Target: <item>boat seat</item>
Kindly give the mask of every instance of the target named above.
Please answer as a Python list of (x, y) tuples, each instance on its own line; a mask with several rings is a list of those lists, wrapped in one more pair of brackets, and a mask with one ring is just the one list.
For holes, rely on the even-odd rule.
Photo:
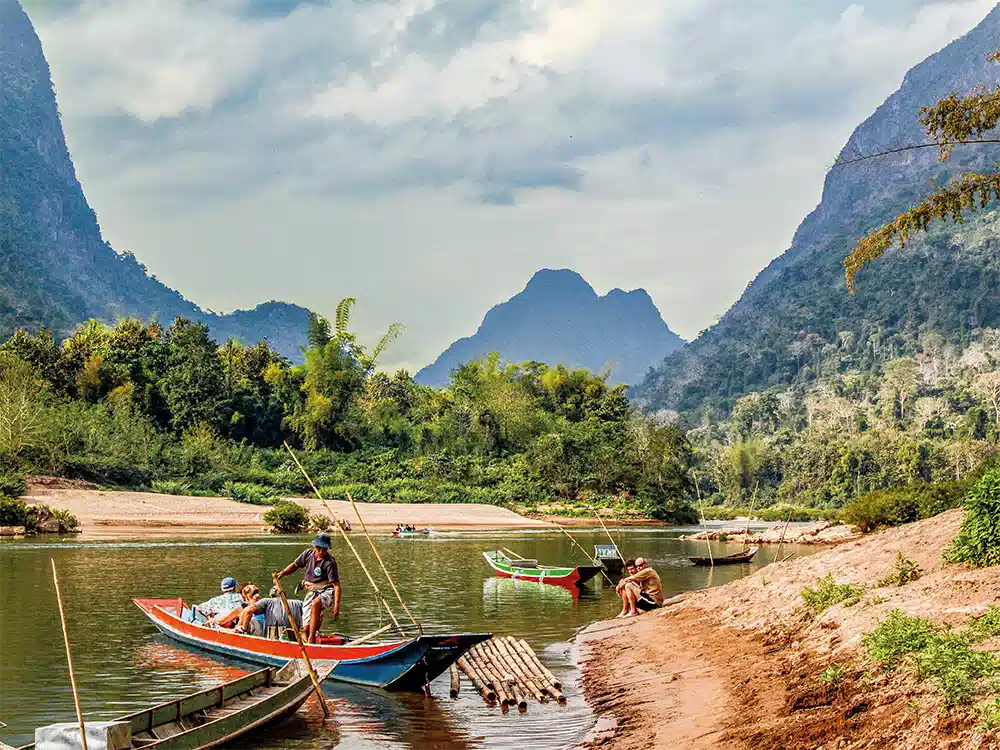
[(510, 563), (511, 567), (516, 568), (539, 568), (537, 559), (525, 559), (527, 558), (514, 561)]

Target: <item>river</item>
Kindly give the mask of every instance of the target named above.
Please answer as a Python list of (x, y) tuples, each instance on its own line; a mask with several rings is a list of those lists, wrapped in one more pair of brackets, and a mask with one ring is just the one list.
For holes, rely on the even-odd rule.
[[(75, 718), (49, 563), (50, 556), (58, 567), (82, 705), (87, 718), (107, 719), (242, 675), (251, 668), (185, 648), (161, 636), (130, 600), (134, 597), (181, 597), (196, 603), (217, 593), (220, 580), (227, 575), (268, 588), (269, 573), (284, 566), (309, 544), (309, 536), (215, 540), (191, 539), (87, 543), (69, 538), (0, 541), (0, 706), (0, 739), (15, 745), (31, 741), (36, 726)], [(571, 748), (586, 736), (595, 721), (581, 694), (573, 635), (581, 626), (615, 615), (621, 605), (610, 586), (591, 581), (577, 597), (561, 587), (496, 578), (479, 553), (502, 546), (549, 564), (583, 563), (583, 555), (561, 533), (523, 532), (435, 533), (429, 537), (410, 539), (376, 538), (380, 551), (399, 588), (427, 632), (487, 632), (524, 637), (565, 685), (568, 704), (532, 704), (525, 715), (487, 707), (465, 679), (458, 700), (449, 699), (447, 673), (432, 684), (432, 698), (326, 683), (334, 718), (326, 722), (312, 700), (294, 719), (240, 743), (242, 747), (292, 749), (338, 747), (347, 750), (384, 750), (400, 748)], [(679, 541), (677, 529), (629, 530), (620, 536), (625, 554), (646, 556), (662, 578), (665, 596), (734, 580), (771, 561), (774, 549), (761, 549), (752, 565), (712, 569), (692, 567), (685, 556), (705, 554), (705, 543)], [(378, 607), (360, 567), (340, 541), (334, 542), (345, 593), (337, 631), (360, 634), (380, 626)], [(573, 532), (585, 550), (608, 540), (602, 530)], [(714, 555), (738, 551), (732, 545), (713, 544)], [(365, 554), (364, 540), (355, 536), (355, 545)]]

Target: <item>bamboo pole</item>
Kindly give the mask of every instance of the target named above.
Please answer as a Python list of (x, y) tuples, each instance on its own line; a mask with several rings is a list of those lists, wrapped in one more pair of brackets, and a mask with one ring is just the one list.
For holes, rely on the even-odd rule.
[(531, 674), (520, 661), (503, 639), (497, 639), (497, 647), (504, 655), (522, 684), (535, 698), (540, 704), (548, 700), (533, 678)]
[(518, 643), (525, 651), (529, 655), (533, 662), (539, 670), (551, 683), (557, 689), (561, 690), (562, 684), (541, 662), (528, 643), (523, 639), (519, 639)]
[(456, 698), (459, 696), (460, 688), (460, 679), (458, 670), (455, 664), (453, 663), (449, 666), (450, 676), (450, 698)]
[(505, 547), (501, 547), (501, 550), (519, 560), (526, 559), (520, 555)]
[[(558, 527), (570, 540), (587, 558), (589, 562), (593, 563), (595, 561), (572, 536), (566, 529), (556, 522), (551, 522)], [(610, 585), (614, 586), (616, 584), (610, 579), (602, 564), (601, 571), (603, 576)]]
[(486, 676), (493, 687), (502, 706), (509, 706), (513, 702), (505, 687), (505, 683), (491, 662), (488, 655), (480, 649), (473, 657), (473, 661), (480, 673)]
[(492, 644), (497, 654), (499, 659), (520, 687), (525, 687), (539, 702), (543, 701), (541, 695), (537, 688), (528, 684), (529, 680), (515, 660), (511, 656), (502, 641), (494, 638)]
[(774, 557), (773, 562), (777, 562), (778, 558), (780, 554), (783, 543), (785, 537), (792, 513), (792, 511), (790, 510), (784, 526), (780, 537), (778, 546)]
[(330, 712), (323, 695), (321, 686), (301, 637), (300, 630), (292, 613), (278, 575), (273, 575), (272, 577), (297, 642), (305, 665), (314, 687), (315, 693), (325, 717), (330, 718)]
[(347, 491), (346, 495), (351, 504), (360, 523), (363, 531), (373, 551), (386, 578), (394, 592), (400, 604), (419, 633), (422, 633), (422, 628), (403, 599), (394, 582), (378, 551), (374, 542), (368, 532), (366, 525), (354, 500), (349, 491)]
[(488, 704), (496, 702), (496, 693), (489, 685), (487, 680), (471, 665), (467, 659), (463, 656), (458, 658), (457, 663), (459, 667), (467, 676), (473, 684), (474, 687)]
[(624, 557), (624, 551), (623, 546), (621, 543), (621, 524), (614, 511), (613, 506), (608, 510), (610, 510), (612, 518), (615, 522), (616, 528), (615, 534), (617, 539), (616, 547), (620, 553), (620, 557)]
[(532, 661), (530, 657), (526, 654), (517, 640), (511, 637), (508, 637), (503, 639), (506, 644), (511, 651), (523, 664), (528, 674), (543, 688), (553, 687), (548, 679)]
[(350, 539), (346, 532), (341, 525), (337, 516), (327, 502), (322, 496), (315, 484), (303, 466), (286, 441), (284, 441), (284, 445), (303, 475), (307, 479), (315, 494), (320, 499), (341, 535), (360, 565), (381, 604), (385, 607), (387, 613), (397, 630), (405, 637), (409, 637), (401, 628), (395, 615), (388, 603)]
[(756, 495), (759, 488), (759, 480), (758, 480), (752, 495), (750, 508), (748, 512), (744, 535), (743, 545), (742, 549), (746, 550), (750, 546), (748, 542), (749, 527), (753, 509), (754, 508)]
[(513, 694), (516, 702), (517, 707), (519, 712), (526, 712), (528, 706), (525, 692), (521, 688), (515, 679), (509, 679), (508, 682), (509, 688)]
[(600, 515), (599, 511), (595, 507), (595, 514), (617, 553), (624, 566), (625, 559), (622, 555), (622, 553), (618, 545), (615, 541)]
[(54, 584), (57, 596), (57, 600), (62, 630), (66, 651), (68, 668), (76, 713), (81, 734), (81, 743), (83, 750), (88, 750), (84, 718), (82, 713), (72, 660), (70, 644), (56, 567), (54, 558), (50, 558)]
[(692, 472), (695, 482), (698, 501), (702, 524), (706, 527), (706, 543), (708, 548), (710, 563), (711, 561), (711, 567), (714, 568), (714, 559), (711, 548), (711, 541), (707, 536), (708, 527), (705, 519), (703, 506), (700, 491), (700, 487), (698, 483), (697, 476)]
[(394, 627), (391, 623), (356, 639), (349, 641), (350, 645), (353, 646), (367, 641), (380, 635), (381, 635)]

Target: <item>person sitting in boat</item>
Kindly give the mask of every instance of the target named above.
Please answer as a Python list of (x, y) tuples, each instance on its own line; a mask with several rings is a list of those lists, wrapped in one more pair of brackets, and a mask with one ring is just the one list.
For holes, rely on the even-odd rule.
[(191, 617), (193, 622), (203, 623), (208, 619), (227, 613), (237, 607), (242, 606), (243, 600), (238, 590), (238, 584), (235, 578), (227, 577), (222, 580), (220, 585), (222, 593), (192, 608)]
[[(277, 587), (272, 587), (267, 598), (260, 598), (253, 602), (249, 603), (240, 616), (236, 631), (277, 640), (284, 629), (291, 627), (287, 613), (279, 595)], [(296, 627), (302, 629), (303, 600), (288, 599), (288, 605), (294, 619)]]
[(206, 624), (211, 627), (234, 627), (238, 621), (244, 609), (251, 603), (261, 598), (258, 587), (252, 583), (247, 583), (240, 591), (240, 600), (238, 604), (228, 611), (219, 614), (209, 619)]
[[(616, 588), (616, 593), (622, 600), (622, 609), (617, 617), (624, 617), (629, 610), (628, 600), (625, 594), (625, 585), (620, 581)], [(635, 559), (629, 559), (624, 561), (624, 568), (623, 579), (630, 576), (634, 575), (637, 571), (635, 563)]]
[(628, 605), (628, 611), (619, 617), (635, 616), (641, 612), (647, 612), (662, 606), (663, 598), (661, 581), (657, 573), (649, 565), (645, 558), (640, 557), (635, 560), (636, 573), (622, 579), (615, 589), (621, 588)]
[(325, 610), (332, 607), (333, 619), (339, 618), (341, 595), (341, 589), (337, 564), (335, 558), (328, 552), (332, 546), (329, 534), (319, 532), (313, 541), (313, 547), (302, 552), (294, 561), (281, 571), (273, 575), (278, 578), (288, 575), (299, 569), (304, 569), (304, 577), (301, 585), (307, 592), (303, 605), (303, 618), (306, 643), (315, 643), (319, 632)]

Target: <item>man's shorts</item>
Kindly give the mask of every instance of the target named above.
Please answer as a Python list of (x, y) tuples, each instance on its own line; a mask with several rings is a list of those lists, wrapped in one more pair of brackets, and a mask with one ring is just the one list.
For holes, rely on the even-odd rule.
[(319, 607), (320, 615), (320, 622), (322, 622), (323, 613), (332, 606), (334, 595), (334, 588), (330, 587), (319, 592), (312, 591), (308, 591), (303, 601), (302, 623), (306, 628), (311, 621), (311, 613), (314, 603)]
[(660, 608), (661, 605), (657, 603), (645, 593), (641, 593), (636, 600), (636, 608), (641, 611), (646, 612)]

